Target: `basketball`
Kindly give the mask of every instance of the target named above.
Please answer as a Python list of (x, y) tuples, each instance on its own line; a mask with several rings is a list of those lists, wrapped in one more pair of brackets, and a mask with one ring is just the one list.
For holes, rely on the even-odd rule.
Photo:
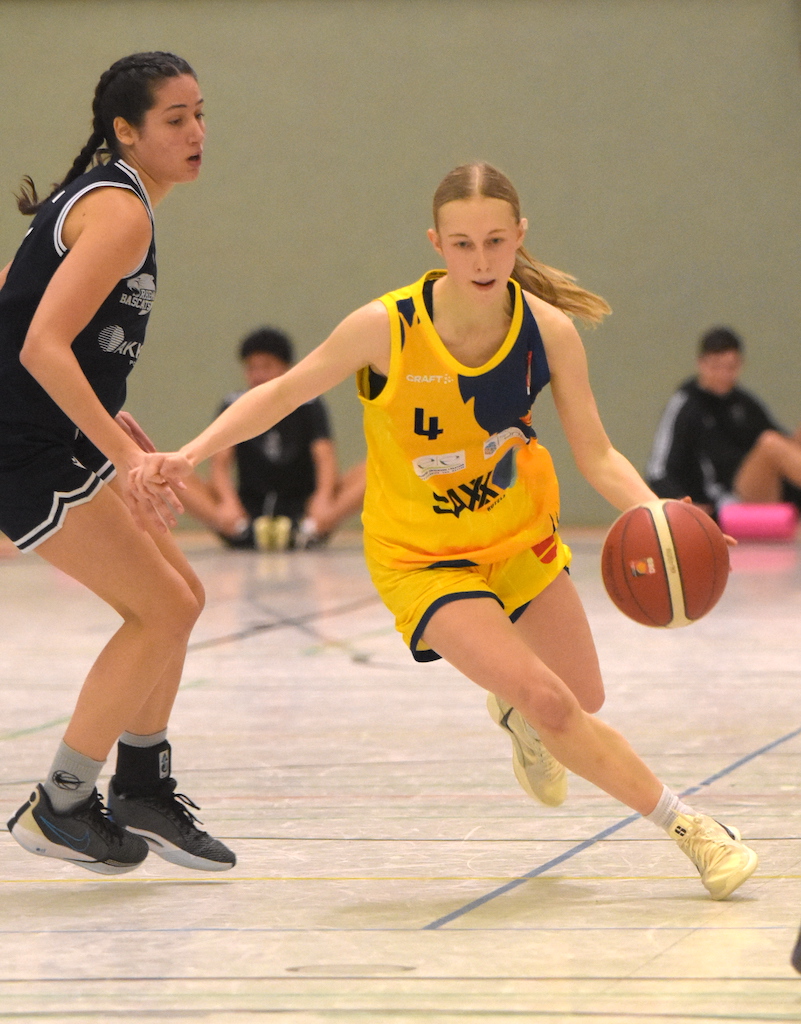
[(709, 516), (691, 504), (675, 500), (658, 500), (636, 506), (623, 513), (610, 528), (603, 545), (601, 567), (603, 582), (612, 601), (628, 617), (643, 625), (672, 628), (687, 625), (703, 617), (715, 606), (725, 589), (729, 572), (728, 547), (721, 531)]

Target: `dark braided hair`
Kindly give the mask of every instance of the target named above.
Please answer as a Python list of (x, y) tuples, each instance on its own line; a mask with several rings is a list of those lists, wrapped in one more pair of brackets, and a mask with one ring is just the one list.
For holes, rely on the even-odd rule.
[(18, 209), (25, 215), (34, 215), (49, 198), (85, 172), (92, 162), (107, 154), (118, 155), (118, 142), (113, 126), (116, 117), (121, 117), (134, 127), (140, 127), (148, 110), (153, 108), (155, 88), (164, 79), (187, 74), (196, 78), (195, 72), (186, 61), (170, 52), (155, 51), (133, 54), (120, 59), (102, 74), (96, 88), (93, 103), (92, 134), (62, 181), (54, 185), (48, 197), (40, 201), (32, 179), (28, 175), (24, 178), (17, 200)]

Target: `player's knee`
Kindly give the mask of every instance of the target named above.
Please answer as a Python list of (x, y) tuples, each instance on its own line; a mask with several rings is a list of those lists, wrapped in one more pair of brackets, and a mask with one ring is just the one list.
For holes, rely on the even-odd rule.
[(771, 430), (762, 431), (754, 447), (756, 451), (766, 456), (771, 457), (777, 455), (787, 443), (787, 439), (777, 431)]
[(524, 711), (524, 715), (528, 720), (552, 733), (565, 733), (570, 730), (577, 714), (582, 714), (578, 702), (571, 692), (563, 684), (559, 686), (550, 686), (539, 689), (529, 696), (528, 702), (530, 710), (529, 715)]
[(202, 609), (202, 600), (186, 580), (176, 574), (159, 581), (150, 598), (144, 602), (144, 607), (134, 615), (149, 632), (168, 638), (186, 639), (191, 631)]
[(605, 693), (602, 686), (594, 690), (589, 693), (582, 696), (581, 703), (582, 710), (590, 714), (594, 714), (601, 710), (605, 700)]
[(206, 598), (205, 589), (199, 578), (193, 574), (186, 582), (194, 600), (195, 611), (193, 625), (205, 607)]

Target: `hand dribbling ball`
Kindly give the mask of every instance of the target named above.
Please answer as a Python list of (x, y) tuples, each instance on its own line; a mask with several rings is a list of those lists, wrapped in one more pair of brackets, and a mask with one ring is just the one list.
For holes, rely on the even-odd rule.
[(687, 625), (705, 616), (719, 600), (726, 586), (730, 568), (728, 547), (721, 531), (708, 515), (691, 504), (675, 500), (658, 500), (635, 506), (623, 513), (610, 528), (603, 546), (601, 566), (603, 581), (609, 596), (618, 609), (635, 621), (644, 625), (669, 628)]

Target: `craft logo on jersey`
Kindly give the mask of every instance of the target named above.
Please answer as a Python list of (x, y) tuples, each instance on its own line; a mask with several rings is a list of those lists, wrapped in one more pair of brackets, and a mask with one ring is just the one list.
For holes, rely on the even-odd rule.
[(440, 383), (447, 384), (452, 383), (454, 378), (447, 374), (441, 375), (421, 375), (407, 374), (405, 379), (409, 382), (414, 383)]
[(129, 293), (123, 292), (120, 296), (120, 302), (133, 307), (139, 309), (139, 315), (144, 315), (150, 312), (155, 295), (156, 287), (154, 276), (144, 273), (125, 281)]

